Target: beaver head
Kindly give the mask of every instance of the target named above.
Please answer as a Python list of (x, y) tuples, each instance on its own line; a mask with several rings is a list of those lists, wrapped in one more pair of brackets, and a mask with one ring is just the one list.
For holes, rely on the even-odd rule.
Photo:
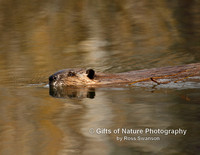
[(60, 71), (59, 71), (49, 77), (49, 85), (52, 86), (62, 86), (83, 85), (94, 84), (95, 82), (94, 77), (95, 79), (95, 71), (92, 69), (84, 70), (86, 69), (65, 69)]

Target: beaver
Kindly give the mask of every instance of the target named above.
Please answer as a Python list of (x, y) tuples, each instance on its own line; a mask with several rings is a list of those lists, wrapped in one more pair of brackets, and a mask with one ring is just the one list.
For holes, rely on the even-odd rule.
[(107, 74), (105, 73), (97, 73), (92, 69), (66, 69), (59, 71), (55, 73), (49, 77), (49, 85), (52, 86), (88, 86), (92, 87), (106, 85), (118, 85), (133, 84), (139, 82), (146, 82), (150, 81), (155, 83), (157, 84), (161, 84), (168, 83), (172, 81), (175, 82), (183, 80), (189, 77), (196, 76), (200, 76), (200, 63), (193, 63), (195, 64), (191, 64), (176, 66), (171, 66), (158, 68), (146, 69), (132, 71), (120, 73)]

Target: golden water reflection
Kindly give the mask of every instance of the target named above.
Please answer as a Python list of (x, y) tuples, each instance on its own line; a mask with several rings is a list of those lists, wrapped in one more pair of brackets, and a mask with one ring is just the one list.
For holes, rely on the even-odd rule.
[[(40, 72), (51, 69), (57, 70), (61, 68), (74, 67), (95, 67), (102, 71), (107, 70), (115, 71), (130, 70), (134, 68), (138, 68), (153, 67), (169, 65), (175, 65), (192, 62), (196, 62), (200, 59), (199, 52), (199, 33), (198, 29), (200, 24), (198, 18), (198, 11), (199, 2), (195, 1), (160, 1), (122, 1), (98, 1), (94, 2), (85, 0), (76, 2), (72, 1), (66, 1), (52, 2), (46, 1), (42, 2), (38, 1), (21, 2), (20, 0), (14, 1), (1, 1), (0, 14), (0, 48), (1, 52), (0, 57), (1, 65), (6, 69), (12, 69), (12, 71), (17, 77), (34, 74), (29, 70), (36, 70)], [(2, 75), (11, 77), (11, 75), (7, 75), (2, 71)], [(178, 7), (182, 5), (185, 7)]]
[[(198, 145), (197, 137), (200, 126), (196, 123), (194, 131), (193, 125), (199, 118), (194, 114), (189, 111), (197, 112), (199, 109), (198, 103), (199, 99), (199, 95), (194, 93), (196, 91), (181, 91), (167, 90), (168, 94), (164, 93), (166, 89), (161, 90), (149, 91), (142, 88), (132, 89), (100, 89), (96, 91), (97, 96), (93, 99), (66, 99), (53, 98), (48, 96), (48, 89), (28, 88), (21, 89), (11, 92), (12, 97), (7, 96), (2, 98), (4, 102), (1, 103), (0, 114), (1, 121), (0, 124), (0, 135), (1, 139), (0, 144), (0, 150), (1, 154), (30, 154), (90, 154), (95, 153), (100, 154), (131, 153), (138, 152), (165, 153), (169, 151), (172, 153), (185, 152), (183, 148), (192, 147), (194, 150), (187, 150), (187, 153), (198, 151), (194, 147)], [(125, 135), (105, 134), (91, 134), (88, 129), (93, 128), (110, 129), (112, 130), (120, 128), (135, 129), (143, 129), (148, 128), (170, 129), (179, 128), (187, 129), (188, 133), (184, 136), (180, 135), (175, 136), (171, 135), (154, 135), (159, 137), (161, 141), (124, 141), (120, 142), (116, 140), (116, 136), (123, 136)], [(37, 97), (42, 94), (42, 98)], [(185, 98), (183, 94), (187, 95)]]

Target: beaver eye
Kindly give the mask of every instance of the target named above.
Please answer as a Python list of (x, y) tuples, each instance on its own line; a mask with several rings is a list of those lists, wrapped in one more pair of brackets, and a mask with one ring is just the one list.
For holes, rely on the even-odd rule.
[(70, 71), (68, 74), (69, 78), (70, 77), (77, 75), (75, 73)]

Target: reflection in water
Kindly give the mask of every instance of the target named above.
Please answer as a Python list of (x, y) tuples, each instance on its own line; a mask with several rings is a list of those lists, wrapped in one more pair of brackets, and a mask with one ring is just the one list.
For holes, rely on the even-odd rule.
[[(12, 154), (17, 152), (20, 154), (80, 154), (87, 154), (99, 152), (99, 154), (117, 154), (128, 153), (128, 154), (140, 152), (163, 153), (169, 152), (176, 153), (184, 153), (187, 149), (187, 153), (196, 152), (198, 148), (199, 141), (198, 141), (200, 125), (196, 124), (200, 118), (196, 114), (200, 110), (198, 104), (200, 99), (199, 94), (192, 90), (177, 91), (164, 89), (152, 92), (141, 88), (129, 89), (104, 89), (95, 91), (98, 95), (92, 100), (88, 99), (62, 99), (48, 97), (48, 89), (28, 88), (21, 88), (11, 93), (15, 97), (15, 101), (12, 96), (1, 96), (4, 102), (1, 104), (0, 113), (0, 135), (1, 139), (0, 144), (0, 150), (1, 154)], [(161, 135), (141, 135), (144, 136), (159, 136), (161, 141), (124, 141), (120, 142), (116, 140), (116, 136), (124, 136), (121, 134), (92, 134), (88, 132), (90, 128), (110, 129), (112, 130), (120, 128), (135, 129), (143, 129), (147, 127), (149, 128), (170, 129), (182, 128), (188, 130), (188, 134), (184, 136), (180, 135), (176, 136), (171, 135), (167, 136)], [(39, 93), (44, 98), (39, 98)], [(137, 135), (126, 135), (129, 136), (139, 136)]]
[(64, 87), (58, 87), (50, 86), (49, 89), (49, 94), (54, 97), (61, 98), (80, 98), (78, 99), (85, 98), (89, 98), (93, 99), (95, 96), (95, 89), (93, 88), (86, 88), (88, 87), (84, 88), (70, 87), (65, 86), (67, 87), (62, 86)]
[[(178, 90), (159, 87), (153, 91), (146, 87), (142, 88), (135, 87), (128, 89), (113, 89), (87, 90), (67, 89), (63, 91), (45, 88), (30, 86), (30, 84), (47, 83), (48, 76), (58, 70), (66, 68), (92, 68), (102, 72), (123, 72), (132, 70), (190, 63), (200, 61), (200, 24), (199, 15), (200, 1), (194, 0), (176, 0), (172, 1), (162, 0), (143, 1), (131, 0), (92, 1), (88, 0), (77, 1), (69, 0), (46, 1), (32, 0), (27, 1), (15, 0), (1, 0), (0, 5), (0, 97), (0, 155), (17, 154), (23, 155), (32, 154), (137, 154), (143, 153), (160, 154), (194, 154), (199, 152), (199, 133), (200, 129), (199, 116), (200, 112), (199, 101), (199, 87)], [(173, 128), (183, 128), (188, 130), (187, 136), (161, 136), (161, 142), (141, 141), (130, 141), (122, 142), (116, 141), (116, 134), (91, 134), (87, 131), (91, 128), (101, 128), (114, 129), (123, 127), (138, 129), (147, 127), (168, 129)], [(53, 96), (58, 98), (49, 97), (49, 93)], [(94, 98), (93, 100), (84, 97)]]

